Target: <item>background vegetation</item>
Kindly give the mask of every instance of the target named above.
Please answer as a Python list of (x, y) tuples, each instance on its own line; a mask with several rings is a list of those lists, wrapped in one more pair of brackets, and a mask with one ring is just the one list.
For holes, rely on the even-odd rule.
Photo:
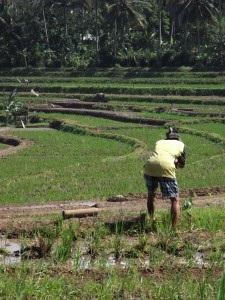
[(111, 66), (115, 65), (128, 66), (139, 66), (154, 67), (187, 65), (199, 68), (206, 66), (223, 66), (225, 53), (225, 5), (223, 0), (204, 0), (200, 1), (190, 0), (145, 0), (141, 1), (131, 0), (58, 0), (22, 0), (18, 1), (8, 0), (0, 0), (0, 66), (11, 67), (21, 66), (52, 67), (70, 67)]

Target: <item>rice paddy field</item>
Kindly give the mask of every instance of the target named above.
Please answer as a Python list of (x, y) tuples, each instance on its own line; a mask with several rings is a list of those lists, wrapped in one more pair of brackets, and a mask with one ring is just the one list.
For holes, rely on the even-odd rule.
[[(225, 72), (195, 72), (190, 69), (182, 69), (157, 72), (142, 68), (87, 69), (86, 70), (14, 69), (0, 71), (0, 174), (2, 221), (0, 228), (0, 299), (194, 299), (225, 300), (225, 118)], [(158, 193), (157, 221), (153, 223), (146, 213), (146, 189), (143, 177), (143, 166), (158, 139), (165, 139), (165, 133), (170, 126), (178, 129), (187, 150), (187, 160), (185, 168), (176, 172), (181, 196), (181, 211), (178, 231), (174, 232), (170, 227), (169, 202), (161, 200)], [(16, 99), (28, 107), (30, 116), (38, 116), (36, 123), (27, 123), (25, 128), (11, 124), (5, 128), (4, 100), (17, 88)], [(67, 203), (76, 203), (94, 201), (105, 209), (95, 217), (63, 219), (60, 210), (48, 212), (47, 208), (54, 204), (62, 207)], [(108, 200), (116, 195), (124, 195), (127, 201), (112, 204)], [(15, 139), (26, 146), (7, 145), (8, 141)], [(43, 206), (42, 213), (37, 214), (34, 209)], [(29, 206), (29, 213), (23, 213)]]

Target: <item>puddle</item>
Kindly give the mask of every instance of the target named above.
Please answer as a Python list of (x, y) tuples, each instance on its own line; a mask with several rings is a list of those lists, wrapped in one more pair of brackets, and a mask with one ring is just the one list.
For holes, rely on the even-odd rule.
[(0, 264), (3, 264), (8, 265), (21, 262), (21, 258), (20, 254), (21, 250), (21, 244), (14, 240), (0, 239), (0, 249), (2, 249), (9, 254), (4, 254), (0, 255)]
[[(114, 254), (108, 254), (110, 255), (105, 255), (104, 257), (92, 259), (91, 257), (87, 255), (83, 255), (76, 257), (70, 262), (72, 266), (73, 266), (80, 270), (90, 269), (97, 268), (107, 268), (109, 269), (113, 267), (118, 267), (124, 269), (129, 268), (129, 266), (134, 264), (134, 260), (132, 259), (126, 258), (117, 260)], [(135, 259), (135, 263), (139, 266), (145, 267), (149, 267), (150, 263), (149, 256), (145, 256), (145, 257), (137, 259)]]
[[(85, 243), (81, 242), (72, 260), (68, 260), (69, 264), (79, 270), (83, 270), (95, 268), (104, 268), (119, 267), (123, 269), (128, 268), (131, 261), (128, 259), (119, 259), (118, 261), (113, 253), (109, 254), (104, 253), (100, 258), (99, 256), (93, 259), (88, 252), (88, 248)], [(16, 240), (5, 239), (1, 238), (0, 241), (0, 249), (2, 250), (0, 256), (0, 264), (9, 265), (21, 262), (21, 251), (22, 245)], [(185, 265), (194, 264), (201, 267), (209, 265), (204, 256), (201, 252), (196, 252), (191, 259), (179, 258), (178, 261), (181, 265)], [(150, 267), (150, 261), (148, 255), (142, 258), (136, 259), (136, 264), (146, 267)]]
[(203, 255), (198, 253), (195, 253), (193, 258), (194, 262), (195, 263), (199, 266), (208, 266), (209, 264), (209, 263), (205, 261)]
[(183, 258), (179, 258), (179, 263), (185, 265), (194, 264), (198, 266), (203, 267), (209, 266), (209, 263), (205, 260), (203, 255), (201, 255), (203, 254), (202, 253), (198, 253), (198, 252), (193, 255), (192, 259), (186, 260), (188, 259)]
[(89, 256), (83, 256), (76, 258), (75, 256), (75, 259), (71, 261), (71, 265), (77, 268), (78, 269), (82, 270), (94, 268), (108, 268), (116, 266), (119, 266), (125, 269), (127, 265), (126, 261), (124, 260), (116, 260), (114, 254), (110, 254), (107, 258), (101, 258), (100, 260), (96, 259), (91, 259), (91, 257)]

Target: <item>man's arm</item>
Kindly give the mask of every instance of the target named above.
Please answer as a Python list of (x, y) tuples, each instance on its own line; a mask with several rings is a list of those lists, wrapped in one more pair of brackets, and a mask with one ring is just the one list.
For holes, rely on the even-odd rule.
[(186, 150), (185, 145), (182, 153), (180, 157), (179, 156), (176, 164), (176, 168), (183, 168), (185, 167), (186, 159)]

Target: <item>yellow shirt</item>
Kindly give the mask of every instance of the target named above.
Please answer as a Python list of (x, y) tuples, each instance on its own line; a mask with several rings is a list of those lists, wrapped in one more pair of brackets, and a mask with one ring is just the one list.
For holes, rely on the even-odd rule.
[(165, 140), (159, 140), (156, 144), (155, 151), (151, 154), (144, 167), (144, 173), (151, 176), (158, 177), (163, 177), (176, 178), (176, 168), (174, 163), (176, 159), (182, 155), (185, 146), (183, 142), (176, 140), (169, 139)]

